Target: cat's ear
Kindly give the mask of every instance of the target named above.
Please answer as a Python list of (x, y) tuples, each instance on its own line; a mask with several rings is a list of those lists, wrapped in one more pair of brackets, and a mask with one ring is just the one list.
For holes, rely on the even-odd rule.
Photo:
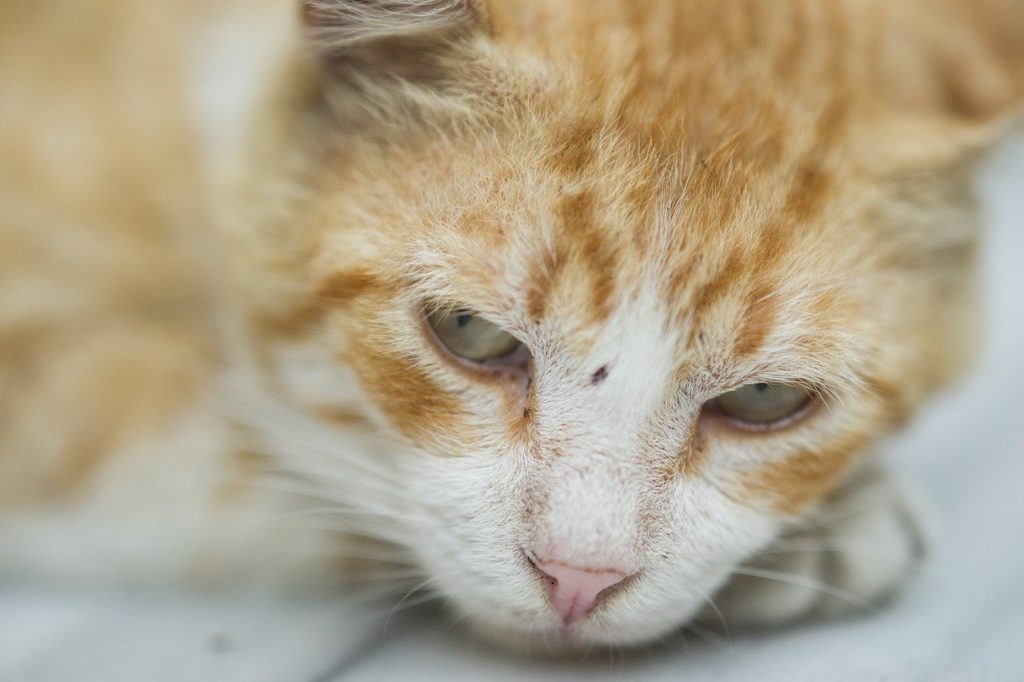
[(300, 6), (306, 40), (329, 78), (342, 82), (370, 85), (376, 82), (409, 82), (422, 83), (445, 78), (459, 51), (464, 49), (474, 35), (485, 29), (484, 11), (477, 0), (304, 0)]
[(886, 10), (895, 13), (894, 30), (879, 42), (876, 82), (880, 87), (884, 122), (875, 129), (883, 148), (906, 163), (933, 164), (944, 160), (955, 161), (984, 150), (1008, 130), (1024, 122), (1024, 0), (915, 0), (889, 3)]

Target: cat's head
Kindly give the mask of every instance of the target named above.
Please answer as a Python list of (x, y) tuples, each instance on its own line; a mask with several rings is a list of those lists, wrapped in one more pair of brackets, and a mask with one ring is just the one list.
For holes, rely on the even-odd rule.
[(434, 587), (475, 624), (523, 641), (631, 643), (655, 638), (690, 618), (738, 565), (835, 488), (871, 448), (961, 368), (974, 328), (971, 287), (975, 218), (966, 185), (967, 157), (989, 137), (1015, 94), (1001, 62), (956, 27), (926, 28), (861, 3), (762, 3), (755, 15), (719, 1), (317, 0), (301, 8), (310, 50), (292, 67), (255, 144), (248, 257), (267, 278), (254, 291), (266, 354), (285, 394), (321, 423), (341, 422), (336, 442), (310, 471), (349, 505), (365, 506), (384, 536), (408, 546)]

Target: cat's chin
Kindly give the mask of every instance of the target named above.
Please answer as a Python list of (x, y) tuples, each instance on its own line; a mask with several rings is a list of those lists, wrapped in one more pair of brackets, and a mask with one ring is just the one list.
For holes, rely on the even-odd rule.
[(684, 623), (677, 623), (659, 628), (617, 628), (601, 622), (583, 622), (567, 627), (553, 625), (545, 627), (521, 628), (508, 626), (470, 617), (460, 624), (461, 630), (487, 645), (515, 654), (526, 654), (532, 657), (542, 656), (556, 658), (585, 656), (596, 650), (628, 648), (641, 648), (663, 638), (670, 633), (681, 628)]

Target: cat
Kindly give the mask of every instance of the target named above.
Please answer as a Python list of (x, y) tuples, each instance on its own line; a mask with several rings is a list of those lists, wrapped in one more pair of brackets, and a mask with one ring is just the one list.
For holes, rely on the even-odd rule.
[[(860, 611), (893, 597), (919, 566), (928, 539), (917, 501), (879, 462), (878, 446), (966, 368), (977, 333), (974, 276), (979, 216), (969, 183), (974, 162), (1020, 119), (1024, 93), (1024, 4), (1016, 0), (585, 0), (316, 0), (292, 4), (293, 39), (276, 62), (227, 180), (215, 179), (189, 126), (183, 38), (197, 9), (183, 2), (107, 3), (102, 14), (80, 22), (85, 0), (0, 7), (3, 36), (0, 195), (0, 565), (6, 574), (78, 581), (243, 583), (276, 590), (368, 574), (387, 590), (417, 586), (443, 596), (473, 632), (506, 646), (545, 651), (649, 643), (705, 616), (735, 626), (772, 626), (811, 616)], [(313, 505), (326, 528), (285, 521)]]

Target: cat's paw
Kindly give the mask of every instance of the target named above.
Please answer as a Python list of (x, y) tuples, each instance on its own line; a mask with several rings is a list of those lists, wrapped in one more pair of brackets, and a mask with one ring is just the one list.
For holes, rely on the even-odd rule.
[(731, 580), (714, 599), (719, 610), (710, 618), (723, 620), (728, 627), (754, 627), (775, 625), (803, 618), (865, 612), (893, 597), (912, 577), (924, 558), (928, 544), (924, 517), (917, 499), (896, 483), (877, 471), (870, 471), (859, 477), (812, 516), (785, 534), (762, 552), (740, 566)]

